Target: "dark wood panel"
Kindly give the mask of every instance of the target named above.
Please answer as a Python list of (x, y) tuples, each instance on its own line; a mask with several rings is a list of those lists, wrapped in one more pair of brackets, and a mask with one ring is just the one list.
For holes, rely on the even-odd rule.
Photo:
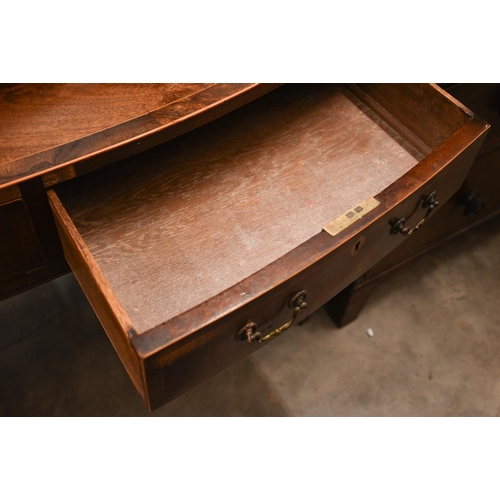
[[(23, 273), (0, 280), (0, 300), (4, 299), (56, 277), (69, 271), (60, 243), (52, 212), (49, 206), (45, 190), (41, 178), (36, 178), (16, 186), (16, 189), (23, 198), (23, 203), (29, 220), (32, 233), (37, 242), (38, 251), (42, 257), (42, 264), (36, 269), (32, 270), (28, 273)], [(16, 255), (15, 251), (9, 247), (8, 240), (3, 240), (7, 242), (1, 247), (11, 257)], [(23, 236), (22, 246), (31, 246), (30, 236)]]
[(39, 245), (30, 219), (27, 212), (25, 204), (22, 200), (18, 200), (0, 206), (0, 233), (2, 237), (2, 243), (0, 246), (0, 281), (8, 280), (28, 273), (28, 272), (44, 266), (44, 262)]

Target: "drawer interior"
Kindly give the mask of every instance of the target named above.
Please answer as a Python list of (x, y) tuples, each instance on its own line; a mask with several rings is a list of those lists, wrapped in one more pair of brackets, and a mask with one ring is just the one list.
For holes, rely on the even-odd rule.
[(283, 87), (229, 115), (173, 141), (108, 168), (60, 185), (56, 191), (69, 216), (124, 309), (137, 333), (143, 333), (196, 306), (248, 277), (278, 259), (321, 231), (322, 227), (366, 198), (375, 196), (417, 164), (424, 154), (346, 88), (339, 85), (293, 85)]

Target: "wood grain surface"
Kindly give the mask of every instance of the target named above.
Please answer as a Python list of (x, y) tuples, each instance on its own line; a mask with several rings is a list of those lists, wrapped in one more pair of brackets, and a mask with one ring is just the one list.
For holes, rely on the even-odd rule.
[[(434, 85), (424, 84), (401, 85), (397, 84), (360, 84), (353, 87), (358, 89), (365, 94), (367, 101), (375, 103), (377, 107), (381, 107), (398, 123), (432, 150), (436, 148), (461, 127), (470, 120), (472, 113), (466, 108), (458, 105), (457, 101), (449, 99), (443, 90)], [(411, 137), (406, 137), (409, 141)]]
[(0, 87), (0, 186), (11, 185), (38, 175), (49, 175), (46, 186), (61, 181), (55, 173), (64, 167), (70, 169), (62, 174), (61, 180), (69, 178), (74, 164), (88, 162), (87, 168), (96, 168), (110, 162), (129, 156), (151, 145), (145, 138), (159, 135), (157, 144), (195, 127), (228, 111), (228, 102), (233, 102), (233, 108), (261, 95), (277, 85), (239, 84), (21, 84)]
[(422, 156), (343, 88), (337, 85), (293, 86), (281, 89), (211, 124), (167, 144), (109, 168), (56, 187), (57, 193), (81, 237), (125, 310), (138, 333), (143, 333), (216, 295), (270, 264), (320, 232), (323, 226), (363, 200), (379, 193), (417, 164)]
[(138, 85), (124, 84), (118, 85), (104, 84), (99, 86), (82, 84), (56, 84), (36, 85), (24, 84), (0, 93), (0, 113), (3, 119), (0, 123), (0, 136), (10, 139), (0, 142), (0, 165), (85, 137), (153, 111), (209, 87), (211, 84), (144, 84)]

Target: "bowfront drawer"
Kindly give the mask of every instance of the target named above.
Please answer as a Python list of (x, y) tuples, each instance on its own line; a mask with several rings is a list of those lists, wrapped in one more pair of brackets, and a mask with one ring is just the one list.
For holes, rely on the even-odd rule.
[(137, 388), (151, 408), (158, 407), (258, 349), (313, 312), (418, 230), (425, 231), (425, 222), (459, 188), (489, 127), (433, 85), (287, 85), (204, 127), (113, 166), (55, 187), (48, 193), (67, 259)]

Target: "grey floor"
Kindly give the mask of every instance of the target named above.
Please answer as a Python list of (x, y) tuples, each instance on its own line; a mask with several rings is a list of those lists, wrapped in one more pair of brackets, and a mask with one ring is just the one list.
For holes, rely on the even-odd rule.
[[(500, 412), (500, 224), (498, 219), (454, 239), (392, 274), (373, 294), (358, 319), (342, 329), (335, 328), (324, 310), (316, 311), (304, 325), (285, 334), (251, 356), (152, 414), (146, 410), (73, 275), (69, 275), (0, 303), (0, 416), (497, 416)], [(375, 332), (372, 338), (365, 333), (369, 327)]]

